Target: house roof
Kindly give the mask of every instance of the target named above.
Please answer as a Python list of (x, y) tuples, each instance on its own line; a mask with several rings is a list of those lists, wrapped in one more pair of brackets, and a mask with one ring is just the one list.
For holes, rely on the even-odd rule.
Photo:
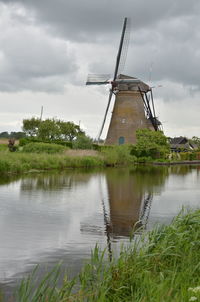
[(180, 149), (184, 147), (186, 149), (197, 149), (197, 146), (193, 143), (189, 142), (191, 141), (185, 137), (184, 137), (180, 136), (182, 137), (178, 137), (172, 138), (170, 139), (170, 143), (171, 149)]
[(188, 141), (188, 139), (184, 137), (180, 136), (182, 137), (178, 137), (172, 138), (170, 140), (170, 144), (174, 145), (181, 144), (186, 144)]

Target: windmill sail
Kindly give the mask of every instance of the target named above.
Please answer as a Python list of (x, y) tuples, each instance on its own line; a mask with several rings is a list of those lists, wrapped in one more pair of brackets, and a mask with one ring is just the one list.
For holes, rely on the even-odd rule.
[[(128, 18), (126, 18), (124, 19), (124, 23), (123, 25), (121, 37), (120, 41), (119, 48), (116, 60), (115, 68), (113, 78), (113, 83), (116, 80), (120, 63), (123, 47), (124, 39), (126, 34)], [(102, 125), (100, 129), (100, 131), (98, 137), (98, 142), (103, 131), (107, 116), (108, 112), (112, 97), (113, 90), (113, 86), (110, 92), (106, 109)]]
[(86, 85), (103, 85), (111, 83), (109, 81), (109, 80), (111, 77), (111, 75), (107, 74), (89, 74), (86, 82)]
[(111, 89), (110, 91), (108, 101), (106, 109), (104, 116), (104, 118), (99, 132), (98, 137), (98, 141), (100, 140), (101, 134), (102, 134), (106, 119), (108, 112), (112, 97), (113, 92), (112, 91)]
[(131, 23), (130, 18), (125, 18), (124, 23), (126, 22), (126, 24), (124, 24), (125, 28), (124, 32), (123, 41), (122, 45), (120, 58), (117, 73), (117, 75), (122, 73), (122, 72), (124, 69), (125, 64), (127, 56), (129, 43), (130, 37), (130, 33)]

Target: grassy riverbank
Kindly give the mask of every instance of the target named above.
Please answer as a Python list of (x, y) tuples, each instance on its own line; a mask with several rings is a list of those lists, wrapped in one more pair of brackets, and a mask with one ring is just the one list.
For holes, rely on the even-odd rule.
[[(73, 168), (86, 167), (84, 168), (95, 167), (111, 166), (120, 165), (124, 165), (134, 163), (135, 157), (130, 155), (129, 147), (119, 147), (104, 150), (100, 152), (88, 150), (81, 150), (80, 149), (81, 153), (76, 152), (76, 150), (70, 150), (59, 145), (60, 150), (56, 153), (51, 152), (55, 149), (51, 145), (51, 150), (46, 148), (44, 153), (40, 151), (41, 147), (37, 149), (34, 153), (26, 150), (17, 152), (10, 152), (7, 150), (0, 150), (0, 173), (19, 173), (31, 171), (36, 170), (43, 170), (58, 169)], [(33, 148), (29, 149), (32, 150)]]
[(175, 302), (200, 301), (200, 258), (199, 254), (200, 246), (200, 210), (184, 215), (179, 215), (170, 226), (165, 226), (160, 228), (156, 228), (147, 234), (142, 244), (131, 243), (129, 248), (123, 251), (118, 259), (111, 262), (105, 261), (103, 254), (99, 252), (97, 247), (92, 254), (91, 262), (85, 266), (79, 276), (70, 282), (66, 277), (61, 288), (56, 289), (56, 285), (59, 274), (59, 269), (46, 276), (36, 290), (33, 295), (31, 295), (34, 278), (23, 281), (18, 292), (17, 302), (59, 302), (69, 301), (108, 302), (125, 302), (129, 301), (140, 302)]
[(110, 146), (103, 146), (99, 147), (99, 150), (95, 150), (69, 149), (68, 147), (51, 143), (30, 143), (22, 147), (17, 147), (17, 152), (10, 152), (5, 144), (0, 144), (0, 173), (21, 173), (35, 170), (40, 171), (56, 169), (97, 167), (114, 166), (122, 166), (131, 165), (137, 163), (146, 163), (160, 165), (189, 164), (194, 163), (199, 165), (200, 160), (181, 160), (181, 158), (178, 160), (162, 158), (153, 158), (149, 156), (136, 156), (132, 145)]
[(9, 172), (12, 173), (18, 173), (27, 172), (35, 170), (41, 171), (42, 170), (60, 169), (86, 167), (104, 166), (104, 162), (101, 158), (89, 156), (79, 157), (71, 157), (64, 154), (49, 154), (15, 153), (6, 153), (0, 152), (0, 172), (5, 173)]

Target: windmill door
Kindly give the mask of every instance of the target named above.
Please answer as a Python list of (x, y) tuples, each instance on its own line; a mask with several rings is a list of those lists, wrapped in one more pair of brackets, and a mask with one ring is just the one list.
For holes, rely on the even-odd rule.
[(119, 145), (121, 145), (125, 143), (125, 139), (122, 135), (121, 137), (119, 137), (118, 141)]

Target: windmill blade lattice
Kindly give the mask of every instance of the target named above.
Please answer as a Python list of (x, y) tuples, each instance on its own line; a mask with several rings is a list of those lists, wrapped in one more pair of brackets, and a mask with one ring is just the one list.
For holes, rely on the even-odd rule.
[[(122, 46), (124, 45), (125, 37), (127, 42), (129, 40), (127, 39), (129, 35), (128, 32), (130, 33), (130, 30), (127, 30), (128, 18), (125, 18), (124, 20), (121, 37), (120, 41), (119, 48), (116, 60), (115, 69), (114, 71), (113, 82), (116, 80), (118, 74), (119, 66), (120, 68), (122, 54), (124, 55), (124, 59), (126, 57), (125, 54), (126, 53), (127, 53), (126, 47)], [(113, 86), (112, 88), (110, 91), (110, 92), (106, 109), (103, 121), (98, 137), (98, 142), (103, 131), (107, 116), (108, 112), (112, 97), (113, 90)], [(126, 49), (126, 52), (125, 51)], [(123, 50), (123, 53), (122, 52)], [(125, 64), (125, 61), (124, 62)]]
[(109, 80), (111, 77), (111, 75), (109, 74), (89, 74), (86, 82), (86, 85), (103, 85), (111, 83), (109, 81)]
[(131, 26), (131, 22), (130, 18), (125, 18), (127, 19), (126, 23), (126, 27), (124, 36), (122, 49), (121, 54), (121, 56), (118, 69), (118, 74), (121, 74), (123, 72), (127, 56), (129, 43), (130, 39), (130, 32)]

